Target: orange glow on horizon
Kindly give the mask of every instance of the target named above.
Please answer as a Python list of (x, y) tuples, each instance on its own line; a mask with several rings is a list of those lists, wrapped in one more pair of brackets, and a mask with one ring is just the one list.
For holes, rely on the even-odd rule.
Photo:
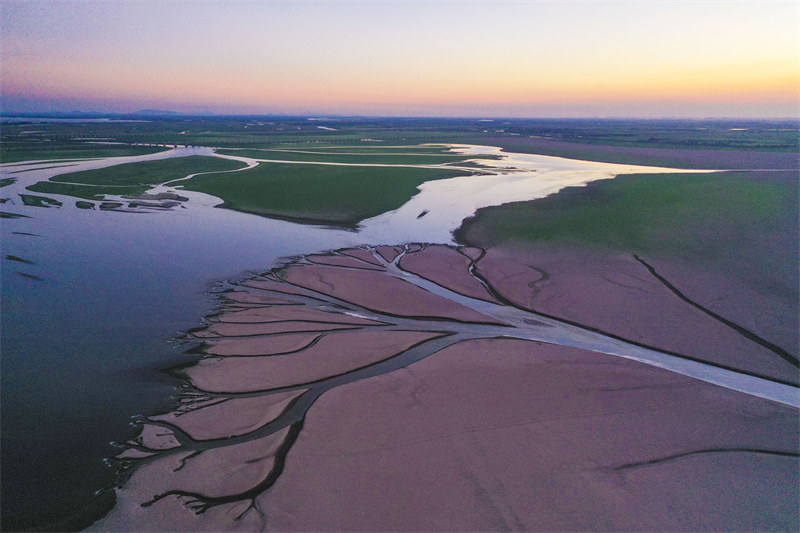
[(254, 74), (232, 78), (185, 72), (155, 72), (148, 78), (123, 69), (99, 71), (74, 65), (46, 69), (28, 65), (19, 70), (26, 83), (9, 82), (3, 87), (6, 93), (24, 92), (31, 94), (30, 86), (36, 86), (34, 94), (43, 98), (59, 96), (163, 101), (196, 105), (209, 105), (220, 101), (243, 107), (258, 107), (266, 104), (295, 107), (356, 106), (360, 104), (430, 105), (533, 104), (618, 101), (644, 102), (653, 101), (721, 101), (745, 103), (751, 100), (774, 99), (790, 102), (797, 99), (800, 89), (800, 73), (772, 64), (764, 68), (732, 67), (701, 73), (681, 73), (667, 72), (636, 75), (580, 78), (573, 73), (543, 72), (538, 76), (482, 76), (479, 71), (465, 73), (457, 80), (444, 76), (429, 78), (422, 85), (414, 79), (389, 77), (360, 80), (345, 77), (327, 80), (266, 79)]
[[(800, 87), (800, 29), (789, 30), (800, 9), (764, 10), (736, 3), (719, 10), (712, 4), (680, 5), (658, 2), (653, 9), (625, 4), (591, 5), (520, 3), (497, 9), (471, 4), (459, 10), (387, 3), (395, 18), (368, 4), (355, 4), (356, 12), (339, 7), (239, 6), (240, 16), (226, 21), (228, 10), (213, 2), (193, 5), (192, 11), (177, 10), (172, 17), (191, 17), (206, 10), (211, 18), (194, 22), (221, 25), (218, 39), (168, 25), (155, 10), (142, 28), (154, 28), (148, 38), (126, 34), (127, 25), (96, 34), (62, 27), (54, 14), (51, 33), (65, 32), (60, 41), (31, 33), (48, 29), (35, 20), (14, 38), (14, 27), (2, 26), (11, 37), (0, 36), (4, 44), (2, 98), (69, 99), (128, 106), (129, 111), (139, 106), (201, 106), (259, 112), (302, 110), (358, 113), (360, 109), (389, 113), (396, 109), (417, 109), (537, 106), (555, 110), (570, 103), (601, 111), (609, 103), (668, 103), (692, 105), (728, 103), (732, 113), (744, 106), (763, 106), (778, 102), (785, 113), (796, 115)], [(252, 14), (264, 10), (295, 24), (261, 26)], [(561, 22), (553, 26), (526, 23), (525, 15), (539, 15)], [(617, 14), (601, 24), (590, 15), (592, 11)], [(56, 8), (77, 12), (86, 9), (79, 3), (67, 3)], [(143, 5), (135, 9), (125, 4), (131, 18), (149, 10)], [(412, 16), (418, 11), (442, 18), (422, 19)], [(9, 5), (22, 10), (27, 4), (11, 0)], [(440, 24), (452, 20), (461, 17), (460, 24)], [(118, 16), (117, 8), (109, 8), (109, 16)]]

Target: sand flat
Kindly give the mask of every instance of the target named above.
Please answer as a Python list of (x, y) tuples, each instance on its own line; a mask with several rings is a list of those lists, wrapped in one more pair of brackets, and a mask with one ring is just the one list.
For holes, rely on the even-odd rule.
[(269, 308), (263, 307), (237, 311), (232, 311), (222, 314), (215, 319), (222, 323), (264, 323), (284, 321), (309, 321), (337, 323), (359, 325), (372, 325), (379, 324), (379, 322), (344, 314), (306, 308), (295, 307), (283, 308)]
[[(797, 319), (800, 315), (800, 299), (797, 294), (800, 285), (795, 284), (795, 291), (787, 291), (761, 276), (760, 272), (749, 270), (749, 265), (741, 265), (740, 269), (749, 272), (748, 284), (743, 283), (741, 278), (731, 272), (700, 268), (685, 261), (657, 259), (648, 260), (667, 279), (672, 280), (679, 289), (701, 304), (768, 339), (795, 355), (800, 354), (800, 337), (797, 333)], [(778, 242), (789, 250), (798, 243), (794, 242)]]
[(372, 261), (368, 261), (362, 257), (350, 257), (346, 255), (335, 255), (329, 254), (325, 255), (321, 254), (314, 254), (306, 257), (307, 260), (313, 263), (335, 266), (340, 266), (352, 268), (356, 268), (374, 270), (380, 270), (382, 266), (378, 263), (376, 264), (373, 257)]
[(214, 403), (195, 410), (176, 412), (150, 417), (150, 420), (170, 423), (178, 427), (194, 439), (201, 440), (223, 439), (246, 434), (254, 431), (277, 418), (295, 399), (306, 391), (302, 389), (262, 396), (225, 399), (222, 403)]
[(280, 321), (264, 323), (218, 323), (211, 326), (202, 331), (195, 332), (194, 335), (200, 338), (237, 337), (280, 334), (294, 332), (318, 332), (335, 330), (356, 329), (360, 327), (355, 324), (347, 324), (316, 322), (294, 321)]
[(491, 302), (497, 302), (476, 278), (469, 274), (470, 258), (462, 254), (454, 248), (439, 246), (430, 246), (423, 249), (405, 254), (399, 261), (400, 268), (418, 275), (461, 294)]
[[(496, 323), (492, 318), (428, 292), (406, 281), (377, 272), (365, 271), (359, 272), (320, 266), (303, 266), (289, 269), (282, 274), (287, 281), (316, 291), (323, 292), (363, 307), (392, 315), (441, 318), (465, 322)], [(369, 286), (368, 292), (362, 289)]]
[(381, 246), (377, 248), (377, 250), (381, 257), (388, 262), (393, 262), (401, 252), (402, 248), (398, 246)]
[[(275, 455), (287, 438), (288, 428), (265, 437), (242, 444), (207, 450), (193, 457), (189, 452), (166, 456), (143, 465), (118, 493), (117, 505), (111, 513), (93, 525), (88, 531), (186, 531), (255, 530), (259, 521), (257, 517), (243, 515), (249, 503), (240, 501), (210, 507), (199, 514), (189, 504), (197, 499), (190, 495), (166, 494), (170, 492), (200, 494), (210, 498), (221, 497), (250, 489), (264, 480), (275, 467)], [(154, 502), (154, 495), (164, 496)]]
[(236, 355), (244, 356), (249, 355), (273, 355), (297, 351), (307, 346), (322, 335), (318, 332), (305, 333), (305, 332), (296, 333), (278, 334), (267, 337), (245, 338), (223, 338), (206, 340), (203, 349), (204, 353), (211, 355), (221, 355), (225, 356)]
[(371, 251), (365, 249), (359, 248), (355, 248), (342, 251), (341, 254), (348, 255), (354, 257), (374, 266), (382, 267), (381, 263), (375, 258)]
[[(796, 451), (797, 411), (633, 362), (574, 349), (519, 341), (471, 341), (455, 345), (405, 369), (326, 392), (308, 414), (304, 429), (287, 461), (286, 470), (270, 492), (258, 498), (270, 530), (496, 530), (690, 529), (700, 526), (717, 529), (790, 527), (798, 521), (795, 492), (799, 478), (795, 458), (760, 453), (703, 451), (732, 448)], [(696, 452), (686, 457), (639, 467), (625, 465), (657, 460), (687, 452)]]
[[(794, 382), (798, 381), (798, 369), (773, 352), (756, 343), (678, 298), (630, 254), (542, 246), (523, 250), (492, 248), (478, 263), (476, 268), (501, 295), (522, 307), (589, 326), (643, 344), (755, 373)], [(735, 286), (715, 288), (721, 297), (735, 290)], [(683, 272), (688, 279), (695, 270)]]
[(220, 392), (246, 392), (292, 386), (312, 382), (331, 376), (344, 373), (391, 357), (420, 342), (440, 336), (440, 334), (409, 331), (368, 331), (329, 333), (312, 346), (302, 352), (264, 357), (226, 357), (218, 359), (204, 359), (185, 371), (193, 384), (201, 390)]
[[(178, 409), (145, 420), (140, 438), (121, 456), (140, 465), (117, 495), (117, 506), (95, 530), (280, 530), (378, 531), (383, 530), (786, 530), (800, 524), (795, 491), (800, 482), (800, 420), (795, 399), (764, 400), (720, 369), (701, 364), (715, 376), (696, 379), (681, 365), (665, 368), (623, 358), (635, 346), (590, 330), (614, 326), (613, 334), (662, 347), (672, 342), (694, 349), (712, 347), (733, 362), (742, 340), (707, 315), (702, 318), (630, 256), (571, 250), (483, 250), (414, 245), (383, 250), (420, 277), (393, 267), (354, 269), (346, 265), (310, 265), (300, 257), (275, 272), (289, 282), (271, 279), (272, 273), (240, 284), (237, 293), (284, 289), (280, 305), (254, 303), (245, 309), (228, 299), (206, 328), (194, 332), (207, 356), (183, 371), (187, 379)], [(478, 258), (478, 271), (498, 294), (522, 308), (545, 309), (573, 325), (464, 293), (481, 284), (467, 269)], [(751, 363), (767, 374), (778, 359), (753, 350)], [(384, 323), (364, 318), (364, 308), (395, 315)], [(454, 292), (434, 291), (423, 277), (437, 281)], [(467, 311), (490, 320), (471, 323)], [(772, 382), (753, 377), (761, 388)], [(335, 324), (343, 317), (357, 324)]]
[(237, 290), (224, 293), (224, 297), (230, 301), (245, 304), (274, 305), (282, 305), (291, 303), (285, 300), (265, 295), (266, 294), (250, 291)]
[(265, 279), (258, 278), (241, 282), (243, 287), (259, 289), (292, 295), (301, 295), (314, 296), (311, 292), (304, 290), (300, 287), (298, 287), (272, 279)]

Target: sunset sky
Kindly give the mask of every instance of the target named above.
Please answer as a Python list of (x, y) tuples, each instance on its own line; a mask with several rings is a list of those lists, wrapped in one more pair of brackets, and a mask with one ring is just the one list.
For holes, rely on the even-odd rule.
[(539, 117), (798, 117), (800, 78), (800, 2), (647, 2), (324, 2), (3, 0), (1, 6), (2, 114), (25, 111), (69, 111), (130, 112), (146, 108), (180, 112)]

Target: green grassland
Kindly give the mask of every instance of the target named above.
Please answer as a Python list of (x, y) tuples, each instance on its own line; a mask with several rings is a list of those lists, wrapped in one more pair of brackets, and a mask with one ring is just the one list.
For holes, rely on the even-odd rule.
[[(345, 164), (434, 165), (447, 163), (454, 165), (471, 158), (447, 152), (442, 143), (471, 143), (505, 147), (509, 150), (609, 162), (709, 169), (797, 168), (800, 138), (797, 120), (586, 120), (365, 118), (349, 117), (174, 117), (136, 117), (138, 122), (3, 124), (2, 137), (4, 154), (19, 159), (43, 153), (60, 157), (122, 155), (126, 150), (153, 151), (160, 148), (136, 146), (92, 145), (79, 139), (214, 146), (220, 153), (303, 162), (310, 164), (264, 164), (242, 173), (205, 175), (185, 183), (187, 189), (204, 191), (224, 199), (226, 207), (267, 215), (351, 225), (364, 218), (398, 207), (416, 192), (416, 186), (424, 181), (457, 175), (454, 169), (380, 168), (312, 165), (315, 160)], [(645, 191), (644, 177), (619, 179), (601, 194), (613, 196), (622, 184), (631, 190), (607, 200), (607, 211), (600, 205), (579, 204), (569, 220), (536, 219), (537, 233), (512, 219), (493, 221), (487, 235), (500, 238), (516, 235), (521, 240), (566, 238), (569, 227), (585, 241), (648, 248), (661, 225), (680, 221), (695, 229), (683, 239), (666, 236), (659, 246), (684, 247), (737, 213), (751, 213), (756, 198), (769, 188), (753, 191), (747, 179), (720, 174), (713, 176), (650, 176), (651, 186), (665, 189)], [(138, 195), (151, 185), (198, 172), (233, 170), (238, 164), (214, 158), (186, 158), (115, 167), (87, 173), (65, 175), (29, 187), (33, 191), (64, 194), (93, 200), (100, 194)], [(728, 207), (699, 204), (697, 198), (719, 198), (720, 179), (731, 188)], [(598, 195), (600, 190), (592, 185), (585, 190)], [(695, 219), (703, 209), (708, 216)]]
[(3, 124), (2, 145), (42, 141), (49, 145), (69, 142), (74, 139), (92, 138), (130, 143), (151, 142), (227, 147), (272, 147), (280, 144), (376, 146), (471, 142), (481, 138), (493, 137), (511, 141), (530, 140), (640, 148), (780, 151), (797, 152), (800, 148), (797, 120), (753, 120), (741, 119), (707, 120), (539, 119), (498, 119), (486, 121), (477, 119), (328, 117), (323, 119), (299, 117), (256, 116), (224, 117), (179, 116), (138, 117), (136, 122), (54, 123)]
[(101, 169), (69, 173), (56, 176), (48, 182), (39, 182), (27, 188), (32, 191), (44, 193), (61, 194), (87, 199), (97, 199), (102, 195), (109, 194), (127, 196), (138, 196), (154, 185), (181, 178), (194, 173), (205, 172), (227, 171), (244, 167), (240, 162), (205, 156), (191, 156), (187, 157), (123, 164)]
[(166, 150), (166, 147), (125, 145), (106, 145), (106, 146), (75, 142), (71, 143), (53, 143), (42, 141), (40, 142), (10, 143), (3, 142), (0, 146), (0, 163), (9, 163), (25, 161), (66, 159), (78, 159), (131, 156), (150, 154)]
[[(284, 148), (336, 150), (340, 148), (381, 151), (426, 143), (484, 144), (504, 147), (514, 151), (617, 163), (715, 169), (796, 168), (800, 162), (796, 156), (800, 146), (800, 125), (797, 120), (660, 120), (502, 119), (386, 118), (330, 117), (319, 119), (300, 117), (254, 116), (229, 117), (173, 116), (152, 117), (130, 116), (137, 122), (52, 123), (4, 124), (0, 138), (2, 162), (39, 158), (102, 156), (110, 153), (90, 151), (122, 150), (126, 147), (91, 145), (85, 139), (126, 143), (155, 143), (208, 146), (222, 148)], [(149, 148), (132, 146), (136, 151)]]
[[(797, 136), (797, 122), (790, 120), (767, 120), (728, 119), (708, 120), (662, 119), (656, 120), (622, 119), (589, 120), (585, 119), (547, 119), (543, 120), (521, 120), (495, 121), (506, 135), (558, 141), (628, 147), (709, 149), (728, 150), (764, 150), (797, 151), (800, 146)], [(498, 126), (487, 128), (487, 132), (498, 132)]]
[(223, 199), (225, 207), (253, 213), (308, 222), (352, 226), (364, 219), (398, 208), (417, 192), (417, 186), (429, 180), (454, 177), (465, 173), (449, 169), (437, 169), (361, 167), (261, 163), (255, 168), (239, 172), (195, 177), (182, 184), (185, 189), (203, 192)]
[(241, 168), (246, 165), (240, 162), (207, 156), (190, 156), (183, 157), (123, 164), (100, 169), (63, 174), (52, 178), (52, 181), (102, 185), (153, 185), (184, 177), (192, 173), (205, 172), (226, 171)]
[[(449, 153), (446, 148), (433, 146), (383, 147), (366, 150), (367, 155), (354, 155), (352, 146), (343, 150), (316, 149), (315, 153), (308, 153), (256, 150), (219, 150), (225, 154), (274, 158), (309, 163), (305, 164), (262, 163), (254, 169), (236, 173), (224, 172), (242, 168), (244, 163), (220, 158), (197, 156), (124, 164), (102, 169), (64, 174), (28, 187), (32, 192), (66, 195), (87, 200), (97, 200), (106, 195), (137, 197), (153, 186), (199, 172), (216, 172), (199, 176), (181, 184), (185, 189), (204, 192), (223, 199), (225, 207), (252, 213), (313, 223), (353, 226), (362, 220), (399, 207), (417, 193), (417, 186), (426, 181), (463, 175), (466, 171), (449, 168), (375, 167), (347, 166), (354, 163), (401, 165), (431, 165), (456, 164), (475, 157)], [(313, 161), (335, 162), (343, 165), (316, 165)]]
[(77, 184), (42, 181), (27, 187), (27, 190), (45, 194), (55, 194), (75, 197), (90, 200), (100, 200), (106, 195), (113, 195), (127, 197), (136, 197), (142, 194), (151, 187), (144, 185), (119, 186), (109, 185), (83, 185)]
[[(135, 122), (110, 121), (106, 122), (67, 123), (3, 124), (2, 144), (40, 142), (49, 145), (87, 139), (128, 143), (155, 143), (228, 147), (268, 148), (286, 144), (299, 146), (318, 145), (349, 145), (360, 146), (413, 145), (429, 142), (456, 142), (468, 133), (460, 122), (425, 121), (404, 119), (336, 119), (320, 122), (301, 117), (151, 117)], [(319, 126), (336, 128), (333, 130), (322, 130)]]
[(38, 207), (59, 207), (63, 204), (57, 200), (50, 198), (36, 195), (20, 194), (20, 198), (24, 205)]
[(549, 243), (589, 245), (600, 248), (660, 255), (664, 254), (698, 258), (736, 247), (744, 234), (782, 232), (796, 226), (798, 206), (797, 172), (727, 172), (706, 174), (665, 174), (621, 176), (614, 179), (594, 182), (585, 187), (567, 189), (543, 199), (482, 209), (456, 233), (460, 241), (484, 246), (505, 243)]
[(264, 149), (247, 149), (243, 150), (219, 150), (217, 153), (259, 159), (306, 162), (317, 162), (321, 161), (334, 163), (353, 164), (380, 164), (403, 165), (440, 165), (448, 163), (455, 164), (466, 160), (479, 158), (488, 159), (497, 159), (492, 156), (467, 156), (450, 153), (429, 153), (424, 152), (419, 154), (408, 151), (404, 153), (396, 151), (391, 152), (385, 151), (377, 153), (339, 153), (331, 154), (330, 152), (322, 151), (311, 153)]
[(373, 155), (381, 154), (388, 155), (400, 153), (419, 154), (432, 154), (453, 155), (445, 144), (391, 145), (369, 143), (365, 142), (357, 145), (321, 143), (322, 142), (309, 142), (305, 143), (296, 143), (277, 145), (271, 149), (298, 150), (310, 151), (320, 153), (332, 153), (344, 154), (361, 153)]

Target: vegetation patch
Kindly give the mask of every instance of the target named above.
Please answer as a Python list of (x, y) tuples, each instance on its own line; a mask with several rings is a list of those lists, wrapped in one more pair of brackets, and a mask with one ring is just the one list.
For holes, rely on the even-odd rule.
[(82, 184), (63, 183), (48, 181), (39, 182), (27, 187), (27, 190), (47, 194), (56, 194), (91, 200), (96, 200), (101, 199), (106, 195), (129, 196), (136, 197), (142, 194), (151, 187), (149, 185), (129, 186), (80, 185)]
[(464, 175), (463, 171), (449, 169), (333, 166), (308, 164), (304, 165), (273, 163), (261, 163), (255, 168), (240, 172), (198, 176), (182, 184), (185, 189), (203, 192), (223, 199), (227, 208), (270, 216), (289, 218), (312, 223), (324, 223), (351, 226), (367, 218), (398, 208), (417, 192), (417, 186), (427, 181)]
[(736, 246), (743, 234), (781, 232), (796, 226), (798, 206), (797, 174), (790, 172), (765, 172), (759, 173), (728, 172), (708, 174), (664, 174), (621, 176), (615, 179), (594, 182), (585, 187), (565, 189), (544, 199), (513, 203), (482, 209), (455, 234), (460, 241), (482, 246), (504, 243), (549, 243), (586, 244), (609, 249), (660, 254), (666, 253), (689, 257), (700, 257)]
[(243, 163), (235, 161), (206, 156), (191, 156), (123, 164), (100, 169), (64, 174), (52, 178), (51, 182), (61, 182), (76, 183), (88, 185), (118, 185), (131, 186), (154, 185), (181, 178), (194, 173), (207, 172), (227, 171), (245, 167)]
[(150, 154), (164, 151), (168, 148), (156, 146), (136, 146), (126, 145), (104, 146), (90, 145), (85, 143), (63, 144), (54, 144), (48, 147), (48, 143), (40, 142), (38, 143), (11, 144), (0, 147), (0, 163), (8, 163), (26, 161), (74, 159), (83, 159), (113, 157), (133, 156)]
[(324, 162), (348, 164), (379, 164), (402, 165), (440, 165), (450, 163), (459, 163), (471, 159), (497, 159), (499, 156), (468, 156), (444, 152), (439, 153), (423, 152), (418, 154), (410, 152), (402, 153), (396, 149), (393, 153), (388, 151), (375, 153), (334, 153), (323, 151), (312, 153), (279, 150), (261, 149), (249, 149), (245, 150), (219, 150), (217, 153), (259, 159), (306, 162)]
[(47, 197), (40, 196), (36, 195), (20, 194), (20, 198), (24, 205), (28, 206), (39, 207), (61, 207), (63, 204), (57, 200)]
[(41, 181), (26, 188), (31, 191), (48, 194), (57, 194), (90, 200), (97, 200), (106, 195), (137, 197), (144, 193), (154, 185), (181, 178), (194, 173), (203, 172), (227, 171), (243, 167), (243, 163), (219, 158), (203, 156), (184, 157), (124, 164), (106, 168), (58, 175), (49, 181)]

